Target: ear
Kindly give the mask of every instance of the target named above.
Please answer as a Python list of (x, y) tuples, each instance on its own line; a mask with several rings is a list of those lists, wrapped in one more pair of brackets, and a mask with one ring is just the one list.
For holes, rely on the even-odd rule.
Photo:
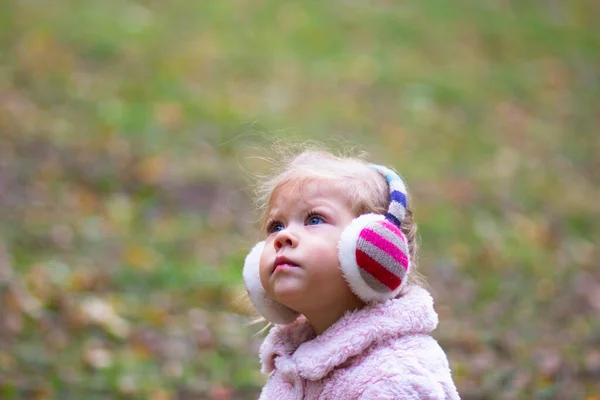
[(255, 245), (254, 247), (246, 257), (243, 269), (243, 276), (246, 288), (250, 298), (257, 311), (267, 320), (276, 324), (287, 324), (293, 322), (299, 314), (295, 311), (272, 299), (265, 291), (260, 280), (260, 275), (259, 268), (260, 260), (265, 244), (264, 240)]
[(394, 297), (398, 295), (408, 275), (410, 264), (407, 241), (402, 231), (382, 215), (376, 214), (366, 214), (360, 216), (351, 222), (342, 233), (338, 247), (338, 252), (342, 272), (352, 291), (362, 300), (366, 302), (380, 302)]

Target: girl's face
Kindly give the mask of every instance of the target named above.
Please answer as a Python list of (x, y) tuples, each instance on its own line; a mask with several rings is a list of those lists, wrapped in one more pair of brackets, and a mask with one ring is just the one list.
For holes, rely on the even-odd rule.
[(351, 291), (341, 272), (338, 255), (338, 243), (343, 230), (355, 217), (348, 200), (332, 183), (324, 180), (310, 180), (300, 185), (289, 183), (279, 190), (272, 202), (266, 225), (267, 235), (265, 247), (260, 260), (260, 280), (267, 294), (279, 302), (305, 315), (325, 310), (338, 310), (346, 304), (355, 304), (357, 298)]

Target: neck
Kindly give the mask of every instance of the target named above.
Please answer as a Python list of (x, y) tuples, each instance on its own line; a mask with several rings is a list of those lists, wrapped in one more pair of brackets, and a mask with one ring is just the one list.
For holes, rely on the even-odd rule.
[(312, 310), (307, 310), (302, 313), (309, 321), (316, 335), (319, 335), (323, 333), (331, 326), (335, 323), (348, 311), (356, 310), (364, 307), (365, 303), (360, 300), (356, 296), (352, 296), (344, 301), (337, 304), (323, 304), (319, 307)]

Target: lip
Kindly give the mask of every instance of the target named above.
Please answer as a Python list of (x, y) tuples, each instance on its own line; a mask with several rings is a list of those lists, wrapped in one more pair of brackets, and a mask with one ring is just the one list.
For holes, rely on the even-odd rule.
[(273, 265), (273, 268), (272, 273), (273, 273), (279, 269), (278, 267), (286, 267), (284, 266), (291, 267), (300, 267), (291, 260), (286, 257), (282, 256), (277, 256)]

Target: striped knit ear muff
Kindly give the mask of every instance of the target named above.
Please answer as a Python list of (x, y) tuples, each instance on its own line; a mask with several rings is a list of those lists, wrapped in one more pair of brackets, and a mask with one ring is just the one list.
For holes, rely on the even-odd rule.
[(342, 233), (338, 247), (339, 256), (342, 272), (352, 291), (362, 300), (368, 303), (379, 302), (395, 297), (399, 294), (406, 281), (411, 265), (407, 239), (400, 228), (406, 214), (407, 192), (404, 182), (394, 171), (382, 166), (372, 165), (376, 170), (384, 176), (388, 184), (390, 195), (390, 201), (386, 215), (376, 214), (367, 214), (359, 216)]

